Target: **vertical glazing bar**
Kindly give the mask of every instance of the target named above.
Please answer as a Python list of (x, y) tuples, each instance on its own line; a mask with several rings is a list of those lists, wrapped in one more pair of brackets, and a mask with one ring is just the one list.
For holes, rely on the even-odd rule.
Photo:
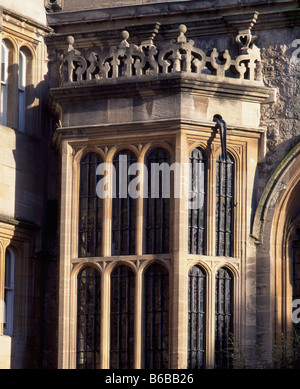
[(228, 183), (228, 160), (227, 160), (223, 162), (224, 166), (224, 172), (225, 177), (224, 178), (225, 182), (225, 186), (224, 201), (225, 205), (224, 224), (224, 254), (225, 256), (229, 256), (228, 244), (227, 239), (228, 230), (228, 226), (227, 222), (228, 222), (227, 218), (228, 208), (228, 187), (227, 189)]
[(90, 154), (88, 154), (87, 157), (87, 179), (86, 186), (87, 184), (86, 197), (86, 221), (87, 219), (85, 230), (85, 256), (87, 256), (88, 250), (88, 236), (89, 218), (89, 191), (90, 173)]
[(95, 181), (94, 182), (94, 193), (91, 194), (94, 196), (94, 232), (93, 236), (94, 236), (93, 252), (93, 256), (97, 255), (96, 254), (97, 248), (97, 202), (96, 187), (97, 183), (96, 176), (96, 170), (98, 158), (95, 154), (95, 160), (93, 164), (93, 176)]

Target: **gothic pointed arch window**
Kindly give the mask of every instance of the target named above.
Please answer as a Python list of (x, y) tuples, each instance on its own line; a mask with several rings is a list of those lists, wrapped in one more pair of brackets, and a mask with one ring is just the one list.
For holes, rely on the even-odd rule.
[(77, 369), (96, 369), (100, 368), (100, 316), (101, 294), (101, 277), (99, 271), (93, 267), (89, 266), (84, 268), (78, 273), (77, 280), (77, 345), (76, 349), (77, 359)]
[(230, 340), (233, 335), (233, 275), (231, 271), (224, 266), (217, 271), (215, 281), (215, 364), (216, 368), (230, 368), (232, 362), (230, 359), (229, 352)]
[(79, 257), (92, 257), (101, 256), (102, 230), (102, 216), (103, 200), (97, 196), (96, 189), (97, 183), (100, 177), (96, 175), (96, 170), (98, 165), (103, 162), (101, 156), (96, 153), (88, 153), (82, 157), (80, 164), (80, 182), (79, 205)]
[(189, 271), (188, 300), (188, 369), (198, 369), (205, 368), (206, 344), (206, 339), (205, 335), (206, 329), (206, 275), (204, 270), (199, 266), (193, 266)]
[(223, 160), (221, 153), (217, 158), (216, 185), (216, 255), (229, 257), (233, 255), (233, 239), (234, 193), (234, 158), (227, 152), (227, 160)]
[(157, 171), (159, 170), (153, 167), (159, 167), (163, 166), (162, 164), (170, 165), (170, 154), (165, 148), (152, 148), (147, 153), (145, 157), (145, 163), (148, 173), (148, 195), (144, 202), (145, 209), (144, 212), (146, 218), (144, 227), (145, 247), (145, 254), (149, 254), (168, 253), (170, 248), (169, 245), (170, 231), (170, 197), (163, 192), (163, 185), (166, 179), (163, 175), (163, 171)]
[(145, 271), (144, 278), (144, 368), (157, 369), (163, 369), (168, 368), (169, 358), (169, 275), (167, 269), (162, 265), (157, 263), (148, 266)]
[(134, 369), (134, 306), (135, 284), (135, 278), (134, 273), (130, 267), (123, 265), (119, 265), (111, 272), (111, 299), (110, 322), (110, 368), (115, 369)]
[(189, 248), (189, 253), (194, 254), (206, 254), (206, 213), (207, 171), (207, 161), (204, 152), (198, 147), (193, 150), (190, 154), (190, 165), (189, 188), (190, 193), (189, 220), (189, 240), (188, 244)]
[(134, 178), (134, 176), (128, 174), (128, 170), (131, 164), (138, 162), (134, 153), (129, 150), (121, 150), (114, 156), (113, 163), (116, 175), (116, 191), (115, 196), (112, 201), (112, 255), (130, 255), (135, 254), (135, 242), (136, 220), (136, 199), (129, 194), (128, 187), (130, 180)]

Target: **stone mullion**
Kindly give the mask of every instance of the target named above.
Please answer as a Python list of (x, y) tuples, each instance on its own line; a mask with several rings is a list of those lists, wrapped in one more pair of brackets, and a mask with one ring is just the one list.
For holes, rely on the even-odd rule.
[(215, 274), (212, 270), (209, 274), (207, 285), (207, 296), (206, 301), (207, 303), (206, 308), (207, 306), (206, 329), (206, 368), (210, 369), (214, 369), (215, 339)]
[[(143, 169), (141, 169), (139, 173), (140, 177), (140, 190), (141, 196), (139, 196), (136, 200), (136, 254), (138, 255), (142, 255), (143, 253), (143, 219), (144, 221), (143, 214), (143, 198), (145, 194), (143, 192), (143, 187), (145, 177)], [(141, 167), (144, 162), (143, 157), (139, 156), (138, 162)]]
[(215, 217), (216, 211), (216, 161), (215, 156), (212, 152), (209, 157), (207, 183), (208, 181), (207, 190), (207, 256), (215, 256), (216, 248), (215, 249), (216, 239), (216, 221)]
[(173, 263), (172, 290), (171, 297), (172, 305), (170, 321), (171, 327), (170, 337), (171, 355), (170, 368), (187, 368), (187, 344), (188, 340), (187, 336), (188, 328), (188, 309), (187, 305), (188, 295), (188, 273), (187, 268), (188, 246), (188, 196), (187, 198), (188, 179), (189, 175), (184, 173), (184, 163), (188, 163), (188, 154), (186, 144), (186, 134), (182, 131), (177, 133), (176, 140), (174, 162), (179, 163), (181, 171), (180, 178), (180, 184), (181, 194), (178, 198), (174, 198), (171, 202), (171, 221), (173, 228), (173, 235), (171, 253), (173, 250)]
[(102, 247), (102, 253), (103, 257), (111, 256), (111, 247), (112, 235), (111, 231), (112, 227), (112, 198), (113, 190), (112, 186), (113, 182), (113, 168), (112, 161), (106, 161), (109, 168), (107, 173), (109, 177), (109, 186), (108, 184), (109, 191), (108, 195), (103, 200), (103, 222), (102, 227), (103, 233), (102, 238), (103, 236)]
[(70, 297), (71, 275), (71, 269), (72, 231), (72, 149), (70, 145), (65, 142), (62, 145), (62, 152), (61, 187), (61, 208), (60, 231), (60, 251), (59, 274), (59, 286), (60, 296), (59, 300), (58, 345), (58, 368), (62, 369), (69, 368), (70, 360)]
[(142, 368), (142, 342), (143, 338), (142, 329), (142, 274), (139, 270), (136, 275), (135, 292), (135, 304), (134, 328), (135, 337), (134, 346), (134, 369), (138, 369)]
[(101, 330), (100, 328), (101, 334), (100, 354), (101, 364), (101, 369), (109, 369), (110, 359), (110, 272), (104, 271), (101, 278)]

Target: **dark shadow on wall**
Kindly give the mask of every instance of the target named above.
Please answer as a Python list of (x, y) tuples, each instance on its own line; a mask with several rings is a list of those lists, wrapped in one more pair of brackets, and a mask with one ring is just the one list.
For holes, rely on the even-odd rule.
[[(38, 369), (57, 368), (58, 289), (58, 212), (59, 186), (58, 157), (51, 146), (52, 137), (51, 120), (47, 110), (48, 84), (48, 75), (44, 80), (36, 86), (30, 85), (26, 87), (26, 96), (25, 131), (18, 131), (18, 114), (16, 109), (14, 113), (15, 147), (12, 151), (15, 163), (15, 199), (14, 222), (17, 226), (12, 241), (18, 248), (18, 254), (15, 271), (17, 275), (16, 294), (14, 301), (14, 326), (12, 339), (11, 368), (16, 369), (33, 368)], [(18, 75), (18, 69), (14, 69), (14, 73)], [(16, 95), (14, 103), (19, 103)]]

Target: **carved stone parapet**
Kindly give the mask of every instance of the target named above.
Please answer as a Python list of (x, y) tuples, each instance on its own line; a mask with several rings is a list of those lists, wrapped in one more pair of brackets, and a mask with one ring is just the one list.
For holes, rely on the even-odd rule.
[(262, 86), (261, 63), (260, 50), (251, 42), (245, 42), (246, 47), (236, 59), (232, 58), (228, 50), (220, 54), (215, 47), (209, 54), (196, 47), (193, 40), (188, 40), (185, 34), (187, 30), (186, 26), (180, 24), (178, 38), (158, 49), (153, 43), (154, 32), (149, 40), (142, 42), (140, 46), (128, 43), (129, 34), (126, 30), (121, 33), (122, 40), (118, 47), (109, 47), (98, 52), (91, 52), (85, 59), (74, 47), (74, 37), (67, 37), (68, 48), (61, 57), (60, 76), (61, 86), (65, 86), (75, 84), (102, 83), (110, 79), (115, 80), (125, 77), (137, 81), (146, 77), (172, 74), (177, 73), (189, 77), (195, 77), (200, 80), (217, 82), (244, 83)]

